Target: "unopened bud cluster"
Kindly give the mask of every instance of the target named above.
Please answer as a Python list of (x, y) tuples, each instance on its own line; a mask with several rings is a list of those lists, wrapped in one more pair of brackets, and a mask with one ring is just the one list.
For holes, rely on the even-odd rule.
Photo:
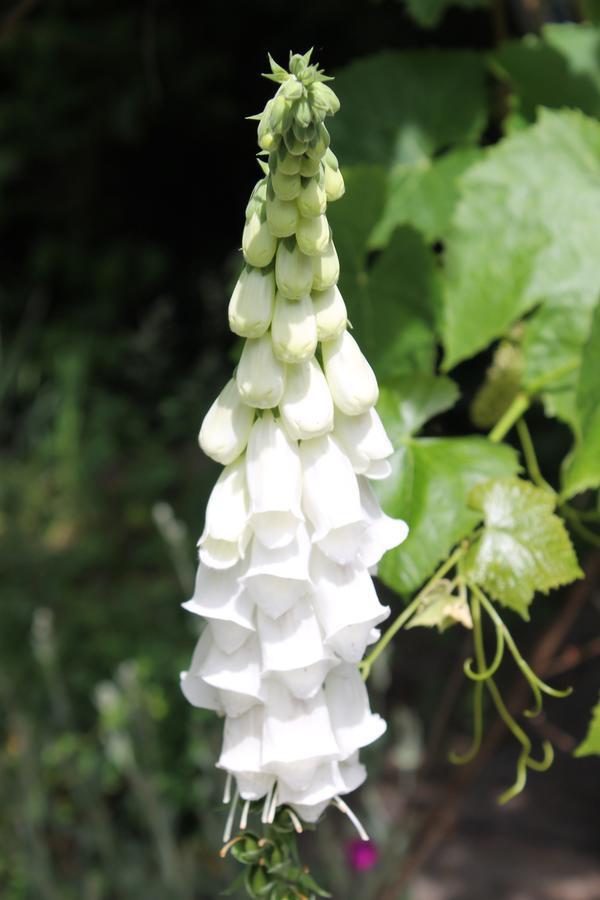
[(339, 264), (326, 214), (327, 203), (342, 197), (344, 185), (324, 121), (340, 104), (309, 56), (292, 56), (289, 73), (272, 62), (272, 78), (281, 85), (259, 118), (258, 140), (269, 160), (248, 204), (242, 243), (246, 263), (228, 304), (231, 331), (246, 339), (236, 371), (206, 415), (198, 437), (203, 451), (225, 467), (209, 498), (194, 597), (185, 608), (209, 619), (181, 685), (193, 704), (215, 710), (226, 717), (223, 749), (218, 764), (236, 779), (237, 793), (247, 802), (264, 798), (264, 821), (272, 821), (278, 805), (287, 804), (308, 821), (314, 821), (332, 799), (348, 812), (340, 796), (359, 786), (365, 776), (357, 751), (383, 733), (385, 722), (371, 711), (357, 665), (390, 610), (379, 603), (370, 573), (383, 554), (406, 537), (406, 525), (383, 514), (368, 481), (389, 475), (392, 447), (374, 407), (379, 394), (375, 375), (347, 328), (346, 306), (338, 288)]

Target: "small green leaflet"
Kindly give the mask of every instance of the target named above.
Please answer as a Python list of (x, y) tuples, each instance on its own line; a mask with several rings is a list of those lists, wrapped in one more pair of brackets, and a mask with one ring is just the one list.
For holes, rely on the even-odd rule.
[(583, 349), (582, 359), (576, 396), (577, 436), (574, 450), (565, 462), (562, 475), (563, 495), (568, 498), (576, 494), (600, 486), (600, 303), (597, 304), (594, 316), (590, 337)]
[(455, 624), (459, 623), (470, 630), (473, 626), (470, 610), (466, 599), (453, 594), (451, 582), (443, 579), (435, 583), (430, 590), (426, 592), (417, 611), (409, 621), (405, 628), (422, 627), (437, 627), (440, 633)]
[(563, 522), (554, 512), (556, 498), (551, 492), (535, 487), (527, 482), (512, 477), (493, 480), (474, 488), (469, 497), (471, 507), (483, 515), (484, 523), (482, 534), (468, 551), (465, 564), (465, 574), (492, 597), (520, 614), (525, 620), (529, 619), (529, 607), (536, 591), (546, 593), (550, 590), (569, 583), (583, 575), (578, 565), (574, 550)]
[(589, 726), (587, 735), (583, 742), (577, 747), (574, 753), (575, 757), (580, 757), (592, 755), (600, 755), (600, 701), (592, 712), (592, 717)]

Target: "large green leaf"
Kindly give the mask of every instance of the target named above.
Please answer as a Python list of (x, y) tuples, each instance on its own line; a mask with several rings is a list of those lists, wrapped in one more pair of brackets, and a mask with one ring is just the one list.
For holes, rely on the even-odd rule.
[(529, 618), (528, 609), (536, 591), (545, 592), (568, 583), (583, 575), (578, 565), (574, 550), (563, 522), (554, 512), (556, 497), (549, 490), (538, 488), (527, 482), (511, 477), (491, 481), (474, 488), (470, 496), (471, 506), (485, 518), (483, 532), (468, 552), (465, 569), (467, 575), (499, 602), (517, 612), (525, 619)]
[(407, 224), (414, 226), (431, 242), (442, 239), (446, 233), (459, 196), (458, 180), (468, 168), (481, 157), (482, 151), (476, 147), (459, 147), (433, 160), (423, 159), (411, 165), (400, 162), (390, 171), (386, 201), (383, 214), (372, 234), (371, 243), (375, 246), (384, 246), (396, 226)]
[(392, 442), (398, 447), (405, 438), (416, 433), (430, 418), (452, 407), (459, 397), (458, 387), (452, 380), (446, 377), (427, 374), (415, 373), (392, 379), (380, 385), (380, 394), (377, 408)]
[[(576, 112), (542, 110), (537, 124), (507, 138), (487, 152), (484, 161), (471, 167), (462, 178), (462, 194), (447, 241), (446, 280), (442, 329), (445, 348), (445, 369), (474, 354), (505, 333), (520, 316), (544, 300), (532, 321), (526, 343), (526, 371), (529, 379), (537, 379), (557, 366), (556, 355), (573, 354), (570, 344), (575, 341), (574, 361), (586, 336), (600, 278), (600, 124)], [(543, 326), (544, 317), (555, 309), (562, 324), (560, 328)]]
[(567, 460), (562, 474), (563, 492), (566, 497), (600, 486), (600, 302), (596, 307), (590, 337), (583, 349), (582, 362), (580, 367), (576, 398), (577, 425), (576, 432), (577, 436), (574, 450)]
[(467, 499), (472, 488), (481, 482), (515, 473), (519, 469), (516, 453), (509, 446), (491, 444), (484, 438), (470, 436), (461, 438), (413, 438), (400, 445), (392, 458), (392, 473), (388, 479), (377, 483), (377, 491), (386, 513), (407, 520), (410, 529), (408, 537), (401, 546), (385, 555), (380, 565), (379, 576), (386, 584), (403, 594), (408, 594), (418, 588), (448, 554), (456, 543), (464, 537), (481, 521), (482, 513), (468, 506)]
[(416, 52), (385, 52), (355, 61), (336, 73), (335, 89), (341, 101), (341, 109), (331, 123), (332, 146), (343, 164), (371, 162), (388, 166), (398, 162), (412, 163), (455, 143), (477, 141), (485, 126), (487, 118), (487, 102), (485, 86), (485, 65), (481, 55), (468, 51), (452, 51), (423, 50)]
[(500, 78), (508, 83), (511, 89), (511, 107), (516, 114), (530, 120), (535, 118), (536, 109), (540, 106), (554, 108), (575, 107), (590, 115), (600, 116), (600, 31), (597, 27), (571, 24), (553, 25), (544, 26), (541, 36), (528, 35), (520, 40), (503, 43), (491, 56), (492, 67)]
[(579, 757), (593, 755), (600, 755), (600, 701), (594, 709), (592, 713), (592, 717), (589, 724), (588, 732), (584, 741), (575, 749), (574, 756)]
[(486, 7), (490, 5), (490, 0), (404, 0), (408, 11), (414, 20), (421, 26), (425, 28), (431, 28), (436, 26), (440, 21), (448, 8), (452, 6), (459, 6), (468, 9), (472, 9)]
[(369, 253), (371, 232), (383, 205), (384, 180), (383, 169), (373, 166), (351, 167), (344, 171), (347, 184), (346, 196), (329, 208), (328, 215), (340, 261), (340, 288), (346, 302), (355, 337), (380, 378), (417, 372), (433, 372), (436, 352), (436, 321), (440, 304), (440, 277), (434, 256), (420, 235), (411, 228), (400, 228), (393, 235), (387, 247), (372, 260)]

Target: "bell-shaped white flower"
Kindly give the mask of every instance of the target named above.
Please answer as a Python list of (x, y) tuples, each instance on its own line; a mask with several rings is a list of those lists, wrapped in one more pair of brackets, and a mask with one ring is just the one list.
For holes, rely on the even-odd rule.
[(257, 638), (253, 635), (233, 653), (225, 653), (218, 647), (210, 633), (205, 648), (206, 655), (194, 673), (199, 676), (209, 685), (218, 690), (226, 715), (235, 717), (244, 713), (252, 706), (264, 700), (265, 692), (261, 681), (260, 648)]
[(302, 217), (299, 219), (296, 231), (296, 240), (301, 251), (309, 256), (313, 256), (323, 254), (327, 250), (330, 240), (330, 228), (327, 219), (325, 215), (311, 217)]
[(295, 234), (298, 225), (299, 217), (298, 207), (294, 201), (285, 201), (276, 197), (267, 200), (266, 209), (266, 216), (269, 229), (274, 236), (281, 238), (289, 237)]
[(334, 406), (328, 384), (317, 360), (314, 357), (306, 361), (289, 367), (287, 372), (285, 389), (279, 407), (282, 421), (288, 434), (292, 439), (303, 440), (321, 436), (331, 431), (334, 424)]
[(241, 274), (236, 284), (229, 303), (228, 312), (229, 324), (232, 332), (242, 337), (251, 338), (258, 338), (266, 332), (271, 322), (275, 297), (275, 281), (274, 270), (266, 271), (256, 268), (246, 268)]
[(262, 773), (261, 757), (263, 722), (263, 707), (254, 706), (243, 715), (225, 720), (222, 751), (216, 766), (235, 774), (240, 795), (246, 800), (257, 800), (266, 795), (274, 783), (274, 775)]
[[(366, 777), (366, 769), (359, 763), (356, 753), (351, 758), (340, 762), (334, 761), (323, 763), (316, 769), (310, 783), (304, 790), (298, 791), (291, 788), (281, 780), (278, 787), (278, 802), (292, 805), (300, 814), (305, 821), (316, 821), (311, 814), (313, 808), (319, 809), (323, 803), (328, 803), (337, 795), (347, 793), (354, 790), (363, 783)], [(303, 811), (309, 809), (308, 815)]]
[(294, 540), (299, 524), (304, 518), (301, 508), (302, 482), (302, 472), (297, 445), (291, 441), (279, 421), (275, 420), (270, 411), (266, 411), (255, 423), (250, 434), (246, 456), (246, 473), (250, 503), (251, 525), (258, 540), (270, 549), (282, 547)]
[(277, 239), (270, 231), (266, 219), (257, 212), (253, 212), (245, 225), (242, 238), (242, 248), (245, 260), (251, 266), (261, 268), (268, 265), (275, 255), (277, 247)]
[(182, 692), (190, 704), (196, 707), (214, 711), (222, 715), (224, 710), (219, 691), (205, 682), (200, 676), (196, 674), (205, 658), (210, 642), (210, 635), (206, 630), (196, 644), (190, 665), (189, 670), (180, 673), (180, 685)]
[(284, 614), (275, 620), (259, 610), (257, 620), (257, 629), (262, 653), (263, 675), (277, 677), (296, 698), (305, 699), (314, 696), (321, 687), (328, 671), (339, 662), (331, 652), (324, 648), (320, 629), (310, 602), (304, 598), (299, 600)]
[(341, 563), (348, 562), (355, 558), (365, 527), (364, 518), (356, 476), (348, 459), (339, 446), (328, 434), (318, 438), (301, 442), (300, 449), (303, 471), (303, 508), (314, 529), (312, 539), (331, 558)]
[(224, 469), (211, 492), (207, 505), (205, 526), (199, 542), (199, 553), (201, 561), (207, 566), (218, 569), (227, 569), (243, 558), (252, 533), (249, 524), (249, 500), (246, 482), (245, 457), (241, 457)]
[(379, 392), (375, 374), (349, 331), (344, 331), (337, 339), (325, 342), (322, 346), (325, 374), (336, 406), (344, 413), (351, 416), (364, 413), (377, 402)]
[(313, 259), (300, 251), (295, 240), (288, 239), (280, 241), (277, 249), (275, 269), (277, 288), (286, 298), (299, 300), (310, 292), (313, 281)]
[(236, 372), (236, 382), (241, 399), (249, 405), (262, 409), (268, 409), (278, 405), (282, 397), (285, 383), (285, 370), (282, 364), (274, 355), (270, 334), (265, 334), (260, 338), (253, 340), (246, 340)]
[(211, 406), (204, 419), (199, 434), (199, 445), (206, 455), (223, 465), (231, 464), (245, 450), (255, 414), (255, 410), (243, 402), (236, 385), (235, 379), (231, 379), (223, 389)]
[(367, 525), (363, 541), (359, 549), (358, 556), (364, 566), (369, 567), (376, 565), (385, 552), (396, 547), (404, 541), (408, 535), (408, 524), (402, 520), (392, 518), (383, 512), (370, 484), (364, 476), (358, 478), (361, 503)]
[(379, 738), (386, 731), (386, 723), (379, 715), (371, 713), (366, 686), (356, 665), (342, 664), (329, 674), (324, 689), (332, 727), (339, 747), (344, 756), (348, 756)]
[(299, 525), (294, 540), (285, 546), (277, 549), (268, 549), (258, 540), (253, 540), (249, 567), (241, 579), (247, 590), (248, 595), (257, 606), (272, 618), (276, 618), (289, 610), (296, 601), (307, 593), (311, 585), (309, 565), (310, 561), (311, 544), (305, 526)]
[(262, 752), (263, 770), (271, 772), (287, 783), (292, 789), (302, 790), (310, 783), (319, 764), (325, 761), (339, 757), (339, 750), (330, 725), (327, 705), (322, 690), (308, 700), (299, 700), (293, 697), (284, 685), (272, 680), (266, 689), (266, 714), (263, 721)]
[(247, 630), (254, 630), (254, 604), (244, 589), (243, 577), (248, 568), (246, 561), (241, 561), (236, 565), (224, 571), (210, 568), (201, 563), (197, 570), (193, 597), (181, 605), (186, 611), (210, 619), (217, 619), (234, 623)]
[(313, 356), (317, 345), (317, 334), (316, 321), (313, 311), (311, 297), (307, 294), (299, 300), (290, 300), (278, 291), (277, 293), (271, 331), (271, 335), (275, 356), (281, 361), (292, 364), (301, 362)]
[(350, 416), (336, 410), (334, 434), (348, 456), (356, 473), (374, 479), (384, 479), (391, 473), (391, 466), (387, 458), (393, 454), (393, 447), (389, 439), (379, 416), (375, 409), (372, 407), (364, 413)]
[(313, 290), (312, 295), (313, 305), (317, 326), (318, 341), (331, 341), (343, 333), (347, 325), (347, 309), (339, 288), (335, 284), (324, 291)]
[(366, 569), (354, 569), (350, 566), (340, 566), (315, 550), (311, 559), (311, 572), (314, 586), (311, 598), (325, 636), (327, 645), (345, 661), (356, 663), (362, 658), (370, 636), (371, 629), (389, 616), (390, 609), (380, 604), (370, 576)]
[(312, 261), (313, 274), (312, 279), (312, 288), (317, 291), (324, 291), (336, 284), (339, 278), (339, 259), (333, 242), (331, 239), (322, 255), (309, 257)]
[[(305, 217), (313, 217), (322, 215), (325, 213), (327, 205), (327, 199), (324, 185), (320, 184), (319, 179), (315, 177), (312, 177), (302, 185), (302, 186), (296, 202), (300, 214)], [(318, 170), (319, 164), (317, 161), (316, 165)]]

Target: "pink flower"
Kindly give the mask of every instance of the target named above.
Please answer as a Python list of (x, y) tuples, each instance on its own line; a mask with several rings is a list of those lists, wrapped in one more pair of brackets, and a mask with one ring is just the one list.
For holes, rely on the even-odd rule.
[(347, 844), (347, 855), (349, 863), (352, 869), (359, 872), (368, 870), (375, 866), (379, 857), (379, 853), (376, 845), (371, 841), (364, 841), (359, 839), (355, 839)]

